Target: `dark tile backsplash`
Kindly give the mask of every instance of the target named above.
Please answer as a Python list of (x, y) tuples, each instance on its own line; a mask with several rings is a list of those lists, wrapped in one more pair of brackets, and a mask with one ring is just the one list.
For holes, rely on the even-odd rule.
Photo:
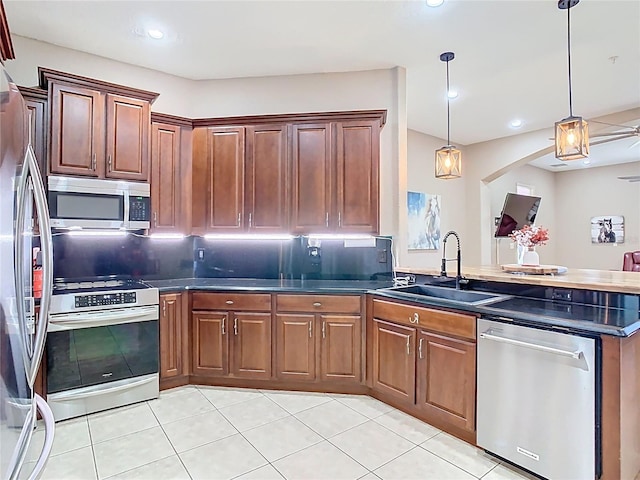
[(348, 242), (337, 240), (324, 240), (310, 244), (308, 237), (296, 237), (289, 241), (227, 240), (207, 240), (201, 237), (187, 237), (181, 240), (155, 239), (130, 233), (123, 237), (72, 237), (65, 234), (54, 235), (54, 278), (80, 279), (114, 275), (153, 280), (176, 278), (259, 278), (372, 280), (391, 278), (392, 267), (390, 238), (376, 238), (376, 247), (350, 247)]

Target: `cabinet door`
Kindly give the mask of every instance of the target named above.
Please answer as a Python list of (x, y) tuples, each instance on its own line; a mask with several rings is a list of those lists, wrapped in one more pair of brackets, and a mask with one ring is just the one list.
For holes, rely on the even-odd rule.
[(151, 224), (153, 232), (181, 232), (180, 200), (180, 143), (181, 128), (175, 125), (161, 124), (152, 124), (151, 192), (152, 219)]
[(331, 137), (330, 124), (301, 124), (292, 126), (292, 165), (293, 169), (292, 188), (292, 230), (299, 233), (326, 231), (333, 220), (331, 217), (332, 205), (331, 172)]
[(51, 87), (51, 159), (50, 172), (56, 174), (79, 175), (101, 177), (104, 173), (104, 98), (100, 92), (86, 88), (57, 84), (53, 83)]
[(286, 210), (287, 160), (287, 131), (285, 125), (264, 125), (246, 127), (246, 162), (245, 185), (246, 190), (245, 217), (245, 224), (249, 231), (260, 232), (287, 232)]
[(314, 381), (316, 374), (316, 367), (315, 360), (316, 356), (314, 322), (315, 318), (314, 314), (277, 314), (276, 319), (276, 374), (278, 379), (298, 381)]
[(234, 376), (246, 378), (267, 379), (271, 378), (271, 313), (249, 313), (233, 312), (233, 342), (231, 368), (231, 372)]
[(228, 374), (228, 316), (226, 312), (193, 312), (192, 317), (192, 371), (193, 375), (222, 376)]
[(30, 122), (30, 130), (29, 134), (39, 168), (46, 186), (47, 162), (46, 154), (47, 136), (46, 128), (47, 122), (47, 102), (46, 98), (31, 96), (21, 88), (20, 89), (25, 101), (25, 105), (29, 113)]
[(106, 119), (106, 177), (119, 179), (145, 181), (149, 181), (149, 140), (150, 118), (150, 106), (148, 101), (107, 94), (106, 99), (107, 114)]
[(337, 191), (337, 228), (351, 232), (379, 233), (379, 123), (374, 121), (353, 121), (336, 123), (337, 153), (336, 173)]
[(183, 354), (184, 328), (184, 319), (182, 314), (183, 304), (183, 298), (181, 294), (165, 294), (160, 296), (160, 379), (184, 375)]
[(361, 379), (361, 316), (347, 315), (320, 315), (321, 343), (321, 380), (326, 381), (342, 381), (359, 383)]
[(374, 389), (382, 393), (413, 405), (415, 401), (415, 366), (416, 358), (415, 354), (416, 334), (416, 329), (392, 324), (373, 318), (373, 353), (372, 384)]
[(235, 231), (243, 229), (244, 191), (244, 156), (245, 134), (244, 127), (208, 128), (207, 153), (207, 198), (205, 230), (210, 231)]
[(421, 331), (419, 335), (418, 350), (418, 360), (417, 403), (418, 408), (423, 411), (426, 417), (431, 417), (439, 424), (446, 423), (471, 432), (475, 431), (475, 399), (476, 385), (475, 381), (476, 347), (474, 343), (449, 337), (432, 334)]

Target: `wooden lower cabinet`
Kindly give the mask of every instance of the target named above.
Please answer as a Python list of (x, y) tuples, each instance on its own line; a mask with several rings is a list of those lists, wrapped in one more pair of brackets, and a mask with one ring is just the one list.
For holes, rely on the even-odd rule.
[[(192, 375), (217, 377), (234, 377), (252, 379), (270, 379), (272, 371), (271, 350), (271, 310), (261, 311), (270, 305), (270, 295), (202, 293), (194, 293), (192, 305), (192, 361), (191, 371)], [(230, 310), (195, 310), (207, 308), (220, 308), (224, 306)]]
[(384, 300), (373, 299), (370, 303), (369, 323), (371, 347), (368, 358), (371, 363), (369, 370), (371, 376), (370, 385), (375, 395), (437, 427), (475, 444), (476, 353), (475, 332), (475, 317), (461, 313), (441, 311)]
[(314, 334), (315, 314), (277, 314), (276, 319), (276, 366), (278, 379), (282, 380), (305, 381), (314, 381), (316, 377), (316, 341)]
[(372, 385), (375, 390), (394, 398), (404, 403), (412, 405), (415, 401), (416, 359), (415, 353), (416, 337), (416, 329), (402, 326), (373, 318), (373, 352)]
[(175, 386), (172, 382), (184, 376), (185, 384), (188, 374), (188, 309), (187, 294), (180, 293), (160, 294), (160, 314), (159, 318), (160, 344), (160, 363), (159, 370), (161, 383), (171, 382), (171, 386)]
[(320, 295), (299, 295), (279, 294), (276, 300), (276, 326), (275, 353), (276, 377), (280, 380), (360, 384), (362, 380), (362, 331), (361, 300), (360, 296)]
[(416, 403), (426, 418), (438, 423), (446, 423), (471, 432), (475, 432), (476, 356), (476, 345), (472, 342), (422, 331), (418, 331), (418, 357)]

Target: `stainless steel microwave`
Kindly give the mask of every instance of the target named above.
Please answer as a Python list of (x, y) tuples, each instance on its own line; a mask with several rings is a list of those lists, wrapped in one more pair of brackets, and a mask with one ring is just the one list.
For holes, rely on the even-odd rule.
[(148, 229), (150, 225), (150, 185), (145, 183), (87, 178), (55, 176), (48, 176), (48, 196), (51, 221), (51, 227), (55, 228), (74, 229), (78, 228), (89, 229), (120, 229), (131, 230)]

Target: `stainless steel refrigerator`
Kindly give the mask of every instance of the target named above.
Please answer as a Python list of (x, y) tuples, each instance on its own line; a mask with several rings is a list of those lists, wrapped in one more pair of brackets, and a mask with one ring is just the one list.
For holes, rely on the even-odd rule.
[[(52, 291), (52, 255), (51, 234), (44, 187), (30, 140), (30, 121), (24, 101), (18, 89), (0, 63), (0, 478), (13, 480), (18, 478), (37, 479), (43, 471), (53, 443), (54, 427), (53, 416), (45, 400), (34, 392), (34, 384), (41, 360), (46, 338), (49, 304)], [(42, 288), (38, 299), (34, 299), (33, 278), (33, 246), (40, 248), (42, 268)], [(45, 429), (45, 439), (41, 451), (33, 457), (27, 455), (37, 422), (38, 411)]]

